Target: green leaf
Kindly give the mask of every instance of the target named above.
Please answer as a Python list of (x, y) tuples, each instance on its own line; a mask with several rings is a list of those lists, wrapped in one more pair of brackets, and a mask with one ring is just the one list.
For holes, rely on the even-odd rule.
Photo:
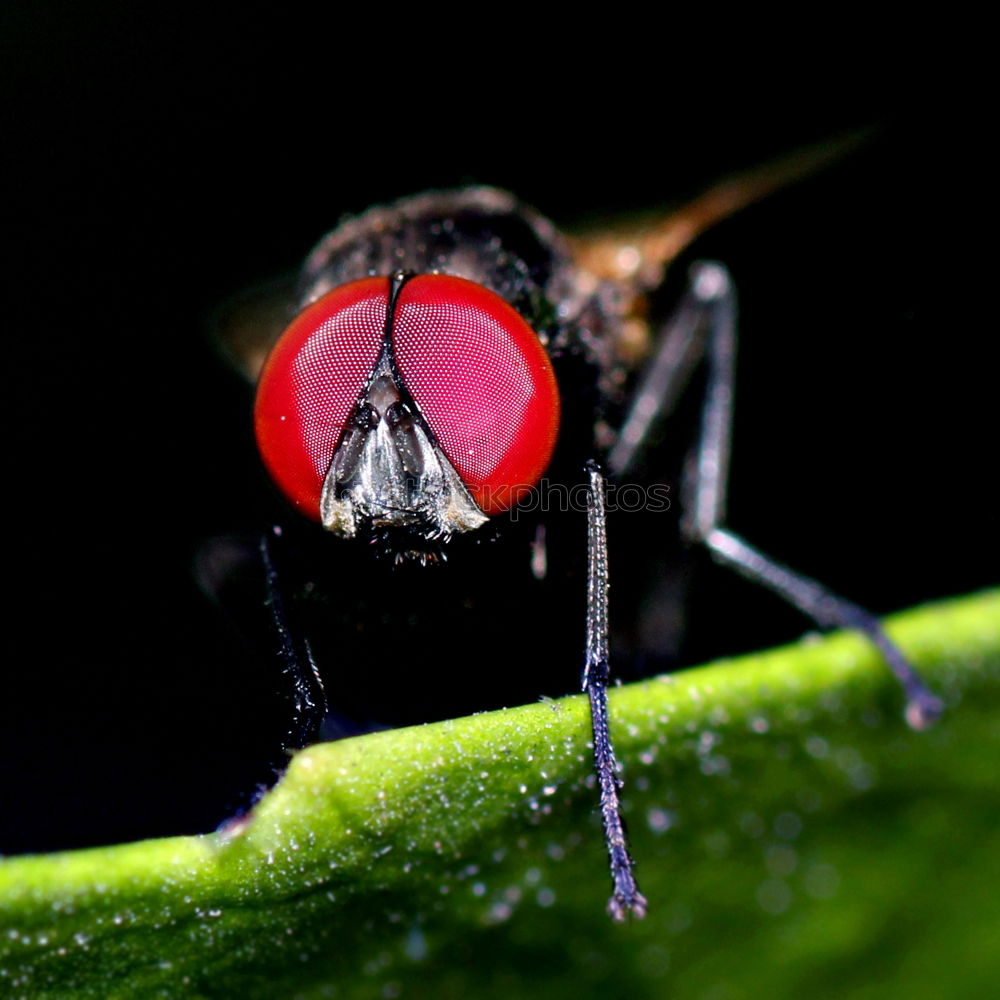
[(1000, 968), (1000, 714), (1000, 597), (999, 591), (915, 610), (891, 619), (891, 631), (949, 705), (943, 720), (930, 732), (912, 733), (901, 720), (901, 696), (870, 646), (858, 636), (837, 635), (613, 690), (612, 714), (640, 883), (651, 904), (648, 919), (614, 926), (604, 913), (608, 881), (590, 769), (587, 708), (581, 697), (316, 746), (296, 756), (284, 778), (240, 830), (0, 862), (0, 995), (31, 998), (282, 997), (644, 997), (977, 998), (992, 994)]

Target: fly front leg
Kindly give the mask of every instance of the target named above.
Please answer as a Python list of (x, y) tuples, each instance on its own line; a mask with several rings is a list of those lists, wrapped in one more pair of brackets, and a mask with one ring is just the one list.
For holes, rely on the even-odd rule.
[(719, 263), (701, 262), (692, 267), (688, 290), (664, 334), (642, 381), (609, 463), (614, 473), (627, 471), (651, 430), (673, 407), (692, 369), (703, 356), (708, 364), (706, 395), (697, 450), (684, 473), (682, 531), (688, 540), (706, 545), (715, 560), (775, 592), (823, 628), (847, 628), (862, 631), (878, 648), (905, 691), (907, 722), (916, 730), (930, 725), (941, 714), (942, 702), (931, 693), (873, 615), (814, 580), (787, 567), (758, 550), (728, 529), (725, 523), (735, 377), (737, 308), (735, 294), (728, 271)]
[[(273, 548), (275, 541), (281, 538), (281, 530), (276, 527), (261, 537), (260, 548), (266, 578), (267, 598), (284, 675), (289, 685), (292, 704), (292, 715), (281, 749), (287, 754), (316, 742), (328, 708), (324, 688), (307, 640), (296, 637), (288, 617)], [(283, 761), (279, 770), (285, 769)]]
[(620, 810), (618, 767), (609, 730), (607, 690), (610, 674), (608, 640), (608, 561), (607, 552), (604, 477), (596, 463), (591, 461), (587, 466), (588, 484), (588, 588), (586, 646), (583, 686), (589, 697), (592, 723), (594, 759), (600, 794), (600, 804), (612, 881), (612, 895), (608, 903), (608, 911), (614, 920), (623, 922), (628, 914), (641, 918), (646, 914), (647, 901), (638, 888)]

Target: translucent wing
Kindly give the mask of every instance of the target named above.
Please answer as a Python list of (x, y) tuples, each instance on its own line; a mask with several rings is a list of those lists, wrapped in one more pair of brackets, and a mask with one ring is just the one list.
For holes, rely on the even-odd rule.
[(296, 275), (288, 274), (276, 280), (255, 286), (220, 307), (212, 319), (212, 334), (224, 356), (251, 382), (256, 381), (264, 361), (275, 342), (297, 313)]
[(633, 366), (645, 358), (651, 347), (644, 303), (645, 296), (661, 285), (671, 264), (705, 231), (732, 215), (787, 186), (805, 178), (844, 157), (868, 140), (870, 133), (864, 130), (801, 149), (775, 160), (721, 180), (690, 201), (672, 210), (632, 215), (616, 223), (569, 236), (575, 264), (595, 282), (611, 282), (620, 289), (619, 312), (622, 322), (616, 353), (626, 365)]

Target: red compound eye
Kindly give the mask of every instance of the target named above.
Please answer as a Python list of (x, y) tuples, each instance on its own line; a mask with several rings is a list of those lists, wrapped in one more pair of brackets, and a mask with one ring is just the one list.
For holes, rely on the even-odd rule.
[(304, 514), (318, 521), (323, 482), (344, 427), (378, 357), (386, 319), (388, 279), (370, 278), (336, 288), (300, 313), (277, 342), (261, 372), (255, 406), (255, 427), (259, 449), (268, 471), (283, 493)]
[[(392, 331), (395, 360), (402, 380), (441, 447), (483, 512), (490, 516), (512, 507), (537, 482), (551, 458), (559, 423), (559, 397), (550, 361), (538, 338), (521, 316), (498, 296), (472, 281), (445, 275), (420, 275), (406, 282), (398, 298)], [(255, 415), (258, 443), (266, 465), (282, 491), (304, 513), (318, 520), (323, 482), (344, 428), (377, 360), (383, 336), (389, 288), (388, 278), (371, 278), (345, 285), (324, 296), (297, 317), (276, 345), (261, 374)]]
[(550, 361), (538, 338), (522, 317), (496, 294), (469, 280), (443, 275), (421, 275), (408, 282), (401, 291), (394, 330), (395, 355), (402, 378), (440, 444), (482, 510), (490, 516), (512, 507), (539, 479), (551, 458), (559, 423), (559, 397)]

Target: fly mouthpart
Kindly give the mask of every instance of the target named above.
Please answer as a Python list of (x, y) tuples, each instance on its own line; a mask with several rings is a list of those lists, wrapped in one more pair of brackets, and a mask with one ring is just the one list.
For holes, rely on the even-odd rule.
[(455, 533), (475, 530), (488, 520), (475, 503), (461, 479), (439, 447), (415, 423), (407, 439), (408, 450), (402, 449), (385, 419), (364, 434), (364, 441), (350, 441), (347, 469), (338, 461), (341, 451), (335, 457), (324, 483), (320, 507), (322, 522), (327, 529), (348, 538), (378, 530), (402, 529), (429, 539), (444, 539)]
[[(393, 359), (391, 341), (388, 335), (364, 392), (353, 411), (329, 467), (322, 490), (320, 508), (322, 522), (325, 528), (348, 538), (377, 530), (390, 533), (399, 528), (410, 538), (420, 538), (424, 544), (416, 550), (422, 560), (426, 542), (445, 540), (454, 533), (473, 530), (489, 520), (473, 499), (460, 476), (439, 445), (404, 386)], [(406, 544), (390, 544), (389, 548), (396, 553), (408, 551)]]

